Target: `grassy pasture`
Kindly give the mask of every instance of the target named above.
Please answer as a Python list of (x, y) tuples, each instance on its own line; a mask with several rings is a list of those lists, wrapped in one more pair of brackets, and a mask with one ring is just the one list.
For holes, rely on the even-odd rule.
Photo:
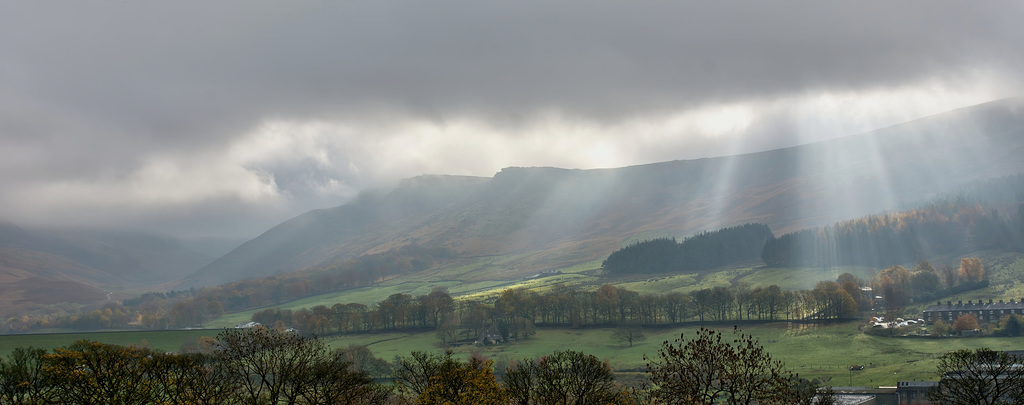
[[(807, 378), (817, 378), (835, 386), (855, 385), (860, 386), (895, 385), (896, 381), (936, 380), (937, 357), (945, 352), (962, 348), (971, 349), (986, 347), (996, 350), (1024, 350), (1024, 338), (901, 338), (868, 336), (858, 330), (859, 323), (849, 323), (822, 325), (775, 322), (776, 323), (742, 325), (742, 332), (755, 336), (773, 357), (784, 362), (788, 368)], [(487, 347), (463, 346), (452, 348), (457, 355), (464, 358), (474, 351), (494, 359), (500, 368), (512, 360), (538, 357), (559, 350), (580, 350), (609, 362), (617, 371), (631, 373), (642, 372), (646, 363), (642, 356), (655, 356), (663, 341), (674, 341), (682, 334), (686, 337), (694, 336), (698, 325), (681, 327), (670, 327), (645, 330), (646, 339), (629, 347), (612, 339), (610, 328), (577, 329), (559, 328), (540, 328), (535, 336), (525, 341)], [(138, 345), (148, 342), (149, 346), (161, 350), (175, 350), (183, 344), (202, 336), (215, 336), (220, 330), (120, 332), (0, 336), (0, 356), (7, 356), (14, 348), (31, 346), (51, 349), (65, 346), (80, 339), (123, 345)], [(414, 350), (429, 351), (442, 351), (433, 332), (336, 335), (323, 337), (331, 348), (342, 348), (351, 345), (368, 346), (378, 357), (391, 361), (397, 356), (405, 356)], [(732, 325), (716, 325), (727, 337), (731, 336)], [(867, 366), (864, 370), (851, 373), (848, 369), (854, 364)]]
[[(851, 385), (864, 386), (895, 385), (897, 381), (934, 380), (938, 378), (936, 371), (937, 357), (946, 352), (962, 348), (971, 349), (986, 347), (996, 350), (1024, 350), (1024, 340), (1017, 338), (896, 338), (869, 336), (859, 332), (856, 323), (825, 325), (779, 323), (744, 325), (741, 331), (757, 337), (773, 357), (784, 362), (787, 367), (806, 378), (817, 378), (835, 386)], [(629, 347), (611, 339), (612, 329), (539, 329), (537, 335), (526, 341), (489, 347), (463, 346), (453, 350), (463, 357), (476, 350), (493, 359), (499, 366), (512, 360), (549, 354), (557, 350), (580, 350), (608, 361), (619, 371), (642, 371), (646, 363), (642, 356), (655, 356), (663, 341), (673, 341), (681, 335), (695, 336), (696, 325), (680, 328), (662, 328), (645, 331), (646, 339)], [(366, 345), (380, 357), (390, 360), (397, 355), (405, 355), (414, 350), (439, 351), (433, 333), (348, 336), (329, 338), (333, 347), (343, 347), (351, 344)], [(849, 372), (850, 365), (866, 365), (863, 371)], [(731, 335), (731, 325), (720, 325), (721, 329), (727, 336)]]
[[(507, 279), (479, 279), (474, 273), (488, 271), (498, 271), (490, 267), (506, 258), (494, 257), (492, 258), (479, 258), (457, 267), (429, 270), (388, 280), (372, 285), (308, 297), (273, 306), (277, 308), (296, 310), (302, 308), (309, 308), (319, 305), (331, 306), (338, 303), (358, 303), (369, 305), (382, 301), (392, 294), (401, 293), (416, 296), (428, 294), (434, 287), (445, 287), (452, 296), (459, 299), (487, 300), (495, 297), (502, 291), (509, 288), (529, 288), (541, 291), (557, 284), (572, 285), (591, 282), (600, 278), (582, 273), (600, 268), (600, 262), (590, 262), (559, 269), (561, 273), (532, 279), (523, 278)], [(252, 314), (261, 308), (223, 315), (208, 322), (205, 326), (209, 328), (224, 328), (250, 321)]]
[[(321, 305), (330, 306), (339, 303), (357, 303), (372, 305), (398, 292), (415, 296), (426, 294), (436, 287), (445, 287), (454, 298), (461, 299), (486, 300), (494, 298), (502, 291), (509, 288), (527, 288), (543, 292), (558, 283), (588, 289), (607, 283), (645, 294), (657, 294), (675, 291), (684, 293), (717, 286), (730, 287), (741, 285), (755, 287), (775, 284), (786, 290), (799, 290), (812, 289), (819, 281), (836, 279), (840, 274), (847, 272), (868, 281), (878, 269), (862, 266), (849, 266), (825, 269), (817, 268), (768, 268), (761, 266), (750, 266), (716, 271), (704, 274), (651, 274), (610, 277), (598, 273), (601, 261), (593, 261), (557, 269), (560, 273), (538, 278), (517, 277), (506, 279), (485, 279), (482, 274), (502, 274), (503, 267), (515, 256), (496, 256), (467, 259), (458, 266), (428, 270), (420, 273), (406, 275), (369, 286), (314, 296), (273, 306), (293, 310)], [(962, 299), (1024, 299), (1024, 256), (1016, 253), (990, 252), (981, 251), (968, 254), (963, 257), (979, 257), (984, 262), (991, 281), (990, 287), (965, 294)], [(251, 320), (253, 310), (224, 315), (209, 322), (206, 326), (212, 328), (230, 327)], [(944, 264), (959, 265), (958, 257), (938, 257), (932, 261), (935, 266)], [(909, 314), (918, 314), (929, 302), (921, 302), (907, 308)], [(909, 269), (915, 264), (907, 263)]]

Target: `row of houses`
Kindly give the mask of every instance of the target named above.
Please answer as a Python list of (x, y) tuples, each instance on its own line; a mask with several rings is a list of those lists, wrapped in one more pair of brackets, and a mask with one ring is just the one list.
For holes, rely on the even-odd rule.
[(959, 300), (955, 304), (949, 301), (944, 304), (940, 301), (933, 305), (926, 307), (923, 312), (923, 318), (927, 324), (934, 324), (937, 320), (942, 320), (948, 323), (955, 321), (957, 317), (967, 314), (973, 314), (980, 321), (985, 321), (994, 322), (1009, 314), (1015, 314), (1024, 316), (1024, 299), (1017, 301), (1010, 299), (1008, 303), (1001, 300), (994, 302), (990, 299), (987, 303), (981, 300), (974, 302), (968, 300), (966, 304)]

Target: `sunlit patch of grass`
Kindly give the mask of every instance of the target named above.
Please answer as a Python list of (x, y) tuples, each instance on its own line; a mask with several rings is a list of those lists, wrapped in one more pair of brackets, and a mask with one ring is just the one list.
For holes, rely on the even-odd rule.
[(683, 292), (688, 292), (696, 283), (696, 274), (678, 274), (672, 275), (653, 277), (642, 280), (618, 283), (617, 286), (638, 292), (642, 294), (659, 294), (678, 291)]
[(845, 266), (827, 269), (802, 267), (794, 268), (773, 268), (763, 267), (755, 268), (749, 275), (742, 277), (739, 281), (744, 284), (752, 286), (760, 286), (777, 285), (786, 290), (806, 290), (813, 289), (818, 282), (826, 280), (835, 281), (840, 274), (849, 273), (866, 281), (870, 280), (873, 275), (871, 267), (857, 266)]

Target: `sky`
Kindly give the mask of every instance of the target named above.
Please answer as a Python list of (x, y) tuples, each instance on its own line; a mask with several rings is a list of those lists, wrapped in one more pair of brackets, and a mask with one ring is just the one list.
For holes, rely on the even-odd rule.
[(1024, 93), (1024, 2), (844, 2), (486, 1), (254, 1), (206, 2), (47, 1), (7, 3), (0, 13), (0, 220), (27, 225), (133, 228), (181, 236), (252, 237), (304, 211), (341, 205), (364, 190), (390, 187), (399, 179), (425, 174), (490, 176), (507, 166), (549, 166), (590, 169), (756, 152), (859, 133), (950, 110)]

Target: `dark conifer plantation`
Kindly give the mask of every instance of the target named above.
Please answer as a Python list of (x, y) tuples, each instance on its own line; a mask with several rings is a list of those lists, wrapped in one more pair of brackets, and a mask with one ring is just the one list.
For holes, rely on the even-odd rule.
[(673, 238), (662, 238), (634, 243), (611, 254), (603, 263), (604, 270), (610, 273), (626, 274), (631, 273), (653, 273), (705, 271), (730, 264), (757, 259), (761, 253), (767, 241), (773, 238), (771, 231), (766, 224), (746, 224), (740, 226), (705, 232), (686, 239), (680, 244)]

